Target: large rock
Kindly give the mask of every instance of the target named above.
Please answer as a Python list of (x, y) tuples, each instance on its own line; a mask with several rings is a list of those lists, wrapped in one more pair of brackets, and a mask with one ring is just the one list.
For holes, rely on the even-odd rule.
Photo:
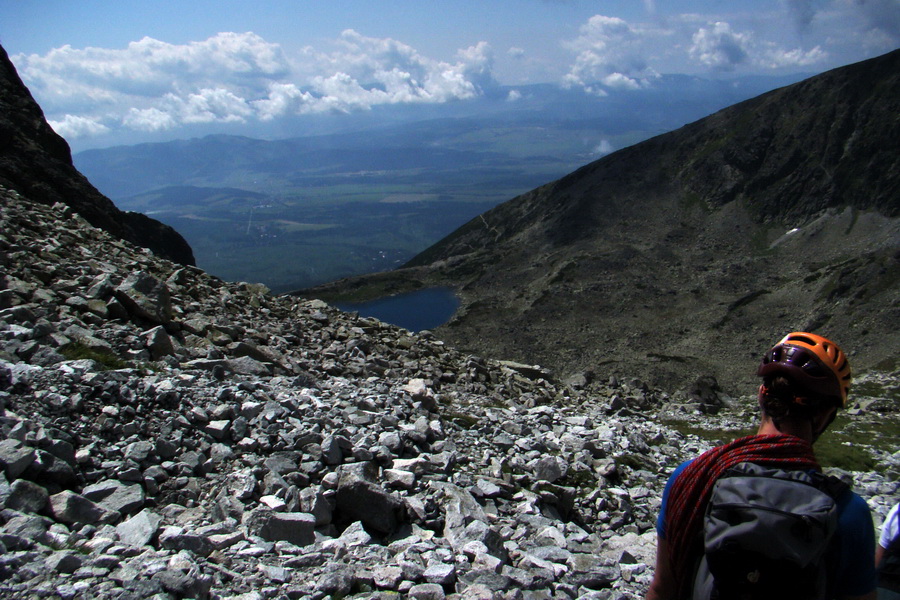
[(259, 530), (259, 536), (268, 541), (286, 541), (298, 546), (305, 546), (315, 542), (315, 533), (316, 521), (313, 515), (306, 513), (285, 513), (271, 512)]
[(119, 300), (135, 317), (158, 324), (166, 324), (172, 320), (172, 309), (170, 292), (165, 284), (147, 273), (139, 271), (130, 275), (116, 290), (116, 296)]
[(214, 549), (214, 548), (208, 537), (187, 531), (183, 527), (171, 526), (165, 527), (159, 535), (159, 542), (161, 547), (171, 550), (186, 550), (202, 556), (208, 556)]
[(335, 498), (336, 510), (334, 517), (336, 521), (343, 522), (360, 521), (374, 533), (386, 535), (394, 532), (405, 519), (405, 507), (402, 501), (385, 490), (376, 482), (377, 468), (373, 463), (358, 463), (342, 466)]
[(105, 509), (126, 515), (136, 512), (144, 506), (145, 500), (144, 488), (138, 483), (127, 483), (116, 480), (107, 480), (85, 487), (82, 491), (82, 495)]
[(52, 517), (60, 522), (73, 525), (90, 525), (116, 522), (120, 517), (118, 512), (109, 510), (76, 493), (69, 490), (65, 490), (49, 497), (49, 511)]
[(139, 513), (117, 525), (116, 532), (121, 542), (133, 546), (143, 546), (149, 544), (155, 537), (159, 529), (162, 520), (161, 516), (145, 508)]
[(46, 489), (39, 485), (27, 480), (21, 479), (13, 482), (10, 486), (9, 495), (6, 502), (6, 507), (17, 511), (29, 513), (39, 513), (47, 506), (49, 499), (49, 495)]
[(13, 480), (21, 476), (25, 471), (34, 461), (36, 456), (35, 450), (14, 439), (5, 439), (0, 441), (0, 465), (4, 470), (8, 479)]
[(483, 543), (490, 553), (496, 557), (503, 559), (506, 554), (499, 535), (488, 525), (488, 517), (479, 503), (469, 491), (452, 484), (441, 482), (432, 482), (431, 486), (438, 492), (438, 496), (444, 509), (445, 518), (444, 535), (454, 548), (461, 550), (468, 544), (474, 541)]

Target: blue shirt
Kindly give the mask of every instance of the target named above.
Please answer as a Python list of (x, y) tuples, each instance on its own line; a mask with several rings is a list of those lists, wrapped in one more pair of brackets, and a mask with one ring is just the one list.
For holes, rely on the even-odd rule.
[[(835, 581), (837, 594), (851, 596), (867, 594), (875, 589), (877, 580), (874, 562), (875, 535), (870, 510), (865, 500), (850, 490), (837, 498), (838, 520), (839, 558), (838, 573)], [(671, 487), (680, 474), (694, 459), (690, 459), (678, 466), (669, 478), (664, 489), (660, 511), (657, 521), (657, 534), (662, 539), (666, 539), (665, 522), (664, 516)]]

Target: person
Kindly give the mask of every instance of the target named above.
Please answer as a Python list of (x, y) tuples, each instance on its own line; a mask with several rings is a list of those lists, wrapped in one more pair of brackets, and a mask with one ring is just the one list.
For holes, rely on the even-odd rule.
[(900, 502), (892, 507), (883, 523), (875, 556), (875, 563), (878, 568), (878, 583), (877, 596), (878, 600), (900, 600), (900, 553)]
[[(794, 331), (786, 336), (764, 355), (757, 373), (762, 379), (758, 397), (761, 412), (758, 433), (712, 449), (676, 468), (666, 484), (657, 525), (658, 543), (655, 572), (645, 600), (672, 600), (690, 597), (695, 567), (703, 550), (699, 540), (706, 508), (715, 482), (728, 469), (745, 462), (781, 469), (821, 471), (811, 446), (834, 420), (838, 407), (846, 407), (851, 375), (850, 366), (844, 353), (836, 344), (819, 335)], [(843, 600), (875, 600), (876, 573), (874, 565), (875, 535), (869, 507), (861, 497), (846, 488), (836, 500), (838, 515), (836, 551), (838, 559), (831, 597)]]

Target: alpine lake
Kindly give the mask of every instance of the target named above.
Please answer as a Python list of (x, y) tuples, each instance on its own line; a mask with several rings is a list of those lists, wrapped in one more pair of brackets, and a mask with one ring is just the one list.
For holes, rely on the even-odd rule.
[(370, 301), (354, 303), (335, 303), (336, 307), (344, 311), (356, 313), (364, 317), (369, 317), (416, 332), (433, 329), (448, 322), (459, 306), (460, 301), (451, 288), (444, 287), (434, 287), (376, 299)]

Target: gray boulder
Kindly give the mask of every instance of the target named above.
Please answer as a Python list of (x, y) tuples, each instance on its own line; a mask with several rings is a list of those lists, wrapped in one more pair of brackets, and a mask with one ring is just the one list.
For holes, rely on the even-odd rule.
[(164, 324), (171, 321), (172, 308), (170, 294), (166, 285), (147, 273), (139, 271), (129, 275), (125, 281), (117, 287), (115, 293), (117, 298), (128, 310), (133, 316), (158, 324)]
[(115, 480), (107, 480), (85, 487), (82, 491), (83, 496), (110, 511), (116, 511), (124, 515), (131, 514), (141, 509), (145, 502), (145, 495), (142, 485), (135, 483), (126, 483)]
[(49, 497), (49, 512), (54, 519), (62, 523), (76, 525), (113, 523), (121, 517), (118, 512), (105, 508), (78, 494), (69, 490), (65, 490)]
[(143, 546), (149, 543), (156, 535), (163, 518), (146, 508), (139, 513), (117, 525), (116, 532), (121, 542), (133, 546)]
[(316, 521), (313, 515), (306, 513), (281, 513), (271, 512), (258, 531), (260, 537), (270, 542), (285, 541), (298, 546), (306, 546), (315, 542), (315, 531)]
[(405, 507), (402, 501), (385, 490), (376, 482), (377, 468), (372, 462), (342, 466), (335, 496), (336, 511), (335, 519), (344, 522), (361, 521), (366, 527), (379, 534), (392, 534), (405, 519)]
[(49, 495), (46, 489), (39, 485), (28, 480), (20, 479), (12, 483), (6, 503), (6, 507), (18, 511), (28, 513), (39, 513), (48, 505)]
[(24, 445), (21, 441), (13, 439), (0, 440), (0, 465), (5, 471), (6, 475), (9, 480), (18, 479), (35, 460), (35, 453), (34, 449)]

